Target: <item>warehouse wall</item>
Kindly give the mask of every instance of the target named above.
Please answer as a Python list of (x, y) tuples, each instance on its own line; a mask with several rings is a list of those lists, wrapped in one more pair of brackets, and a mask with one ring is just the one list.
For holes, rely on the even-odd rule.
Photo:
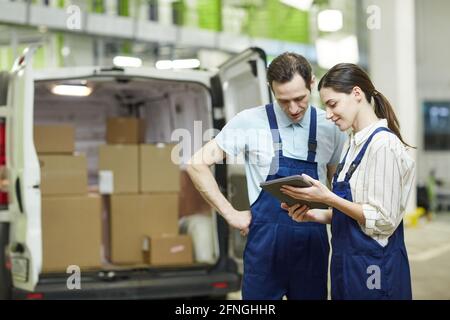
[[(448, 33), (450, 30), (450, 20), (448, 20), (448, 12), (450, 12), (450, 1), (446, 0), (436, 0), (428, 1), (416, 0), (416, 26), (417, 40), (416, 44), (417, 50), (416, 54), (417, 60), (417, 71), (418, 113), (422, 115), (422, 104), (425, 99), (450, 101), (450, 61), (449, 57), (450, 47), (448, 40)], [(424, 181), (433, 167), (437, 170), (437, 176), (447, 183), (450, 183), (450, 170), (447, 168), (450, 163), (450, 151), (421, 151), (418, 155), (418, 182)], [(421, 150), (423, 150), (423, 117), (419, 116), (418, 143)], [(438, 37), (442, 40), (437, 41)]]

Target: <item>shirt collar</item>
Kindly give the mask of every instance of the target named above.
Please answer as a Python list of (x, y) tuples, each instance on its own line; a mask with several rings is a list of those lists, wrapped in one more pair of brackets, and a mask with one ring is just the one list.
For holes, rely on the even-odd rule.
[(388, 127), (386, 119), (381, 119), (376, 122), (363, 129), (356, 133), (352, 132), (351, 137), (351, 141), (357, 146), (358, 146), (365, 142), (376, 129), (380, 127)]
[(303, 117), (298, 123), (294, 124), (292, 121), (281, 108), (277, 102), (274, 102), (274, 108), (276, 116), (278, 127), (283, 128), (288, 127), (292, 125), (299, 125), (300, 127), (304, 127), (309, 123), (311, 106), (308, 106), (308, 108), (305, 113)]

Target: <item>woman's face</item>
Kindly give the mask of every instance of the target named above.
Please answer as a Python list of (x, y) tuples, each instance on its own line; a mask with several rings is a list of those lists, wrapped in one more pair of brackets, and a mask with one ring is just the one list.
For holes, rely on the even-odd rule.
[(327, 87), (320, 90), (320, 96), (322, 101), (326, 107), (326, 112), (327, 118), (334, 122), (339, 128), (341, 131), (345, 131), (352, 127), (360, 109), (358, 106), (358, 94), (355, 95), (355, 89), (349, 94), (336, 92), (332, 89)]

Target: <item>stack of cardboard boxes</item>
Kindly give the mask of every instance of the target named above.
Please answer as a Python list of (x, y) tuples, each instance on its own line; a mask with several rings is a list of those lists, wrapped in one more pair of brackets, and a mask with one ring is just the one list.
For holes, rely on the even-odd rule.
[(101, 267), (101, 199), (99, 195), (88, 194), (87, 171), (86, 156), (74, 154), (74, 128), (66, 125), (35, 126), (34, 135), (36, 149), (38, 153), (41, 169), (42, 219), (43, 255), (43, 272), (65, 272), (68, 266), (76, 265), (83, 269), (96, 268)]
[(180, 187), (180, 167), (171, 160), (173, 145), (156, 145), (144, 144), (145, 132), (145, 126), (142, 120), (134, 118), (110, 118), (107, 122), (106, 144), (99, 147), (99, 187), (100, 193), (108, 195), (109, 221), (109, 242), (107, 255), (111, 263), (118, 265), (133, 265), (148, 264), (156, 266), (173, 265), (186, 265), (193, 263), (192, 242), (189, 236), (179, 235), (178, 220), (178, 202)]

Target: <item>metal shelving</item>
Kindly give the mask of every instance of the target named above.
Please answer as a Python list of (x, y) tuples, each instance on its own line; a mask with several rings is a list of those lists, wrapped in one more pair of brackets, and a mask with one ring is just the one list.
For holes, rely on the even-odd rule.
[(251, 46), (258, 46), (263, 48), (268, 55), (277, 55), (287, 50), (301, 53), (312, 62), (316, 61), (315, 46), (267, 39), (253, 38), (244, 35), (239, 35), (222, 32), (218, 32), (190, 27), (183, 27), (172, 25), (164, 25), (159, 23), (127, 17), (121, 17), (82, 12), (81, 17), (80, 29), (76, 30), (68, 28), (67, 22), (71, 14), (62, 9), (27, 3), (1, 1), (0, 6), (0, 23), (36, 27), (45, 27), (49, 30), (126, 39), (133, 39), (139, 41), (160, 43), (222, 50), (233, 53), (237, 53)]

